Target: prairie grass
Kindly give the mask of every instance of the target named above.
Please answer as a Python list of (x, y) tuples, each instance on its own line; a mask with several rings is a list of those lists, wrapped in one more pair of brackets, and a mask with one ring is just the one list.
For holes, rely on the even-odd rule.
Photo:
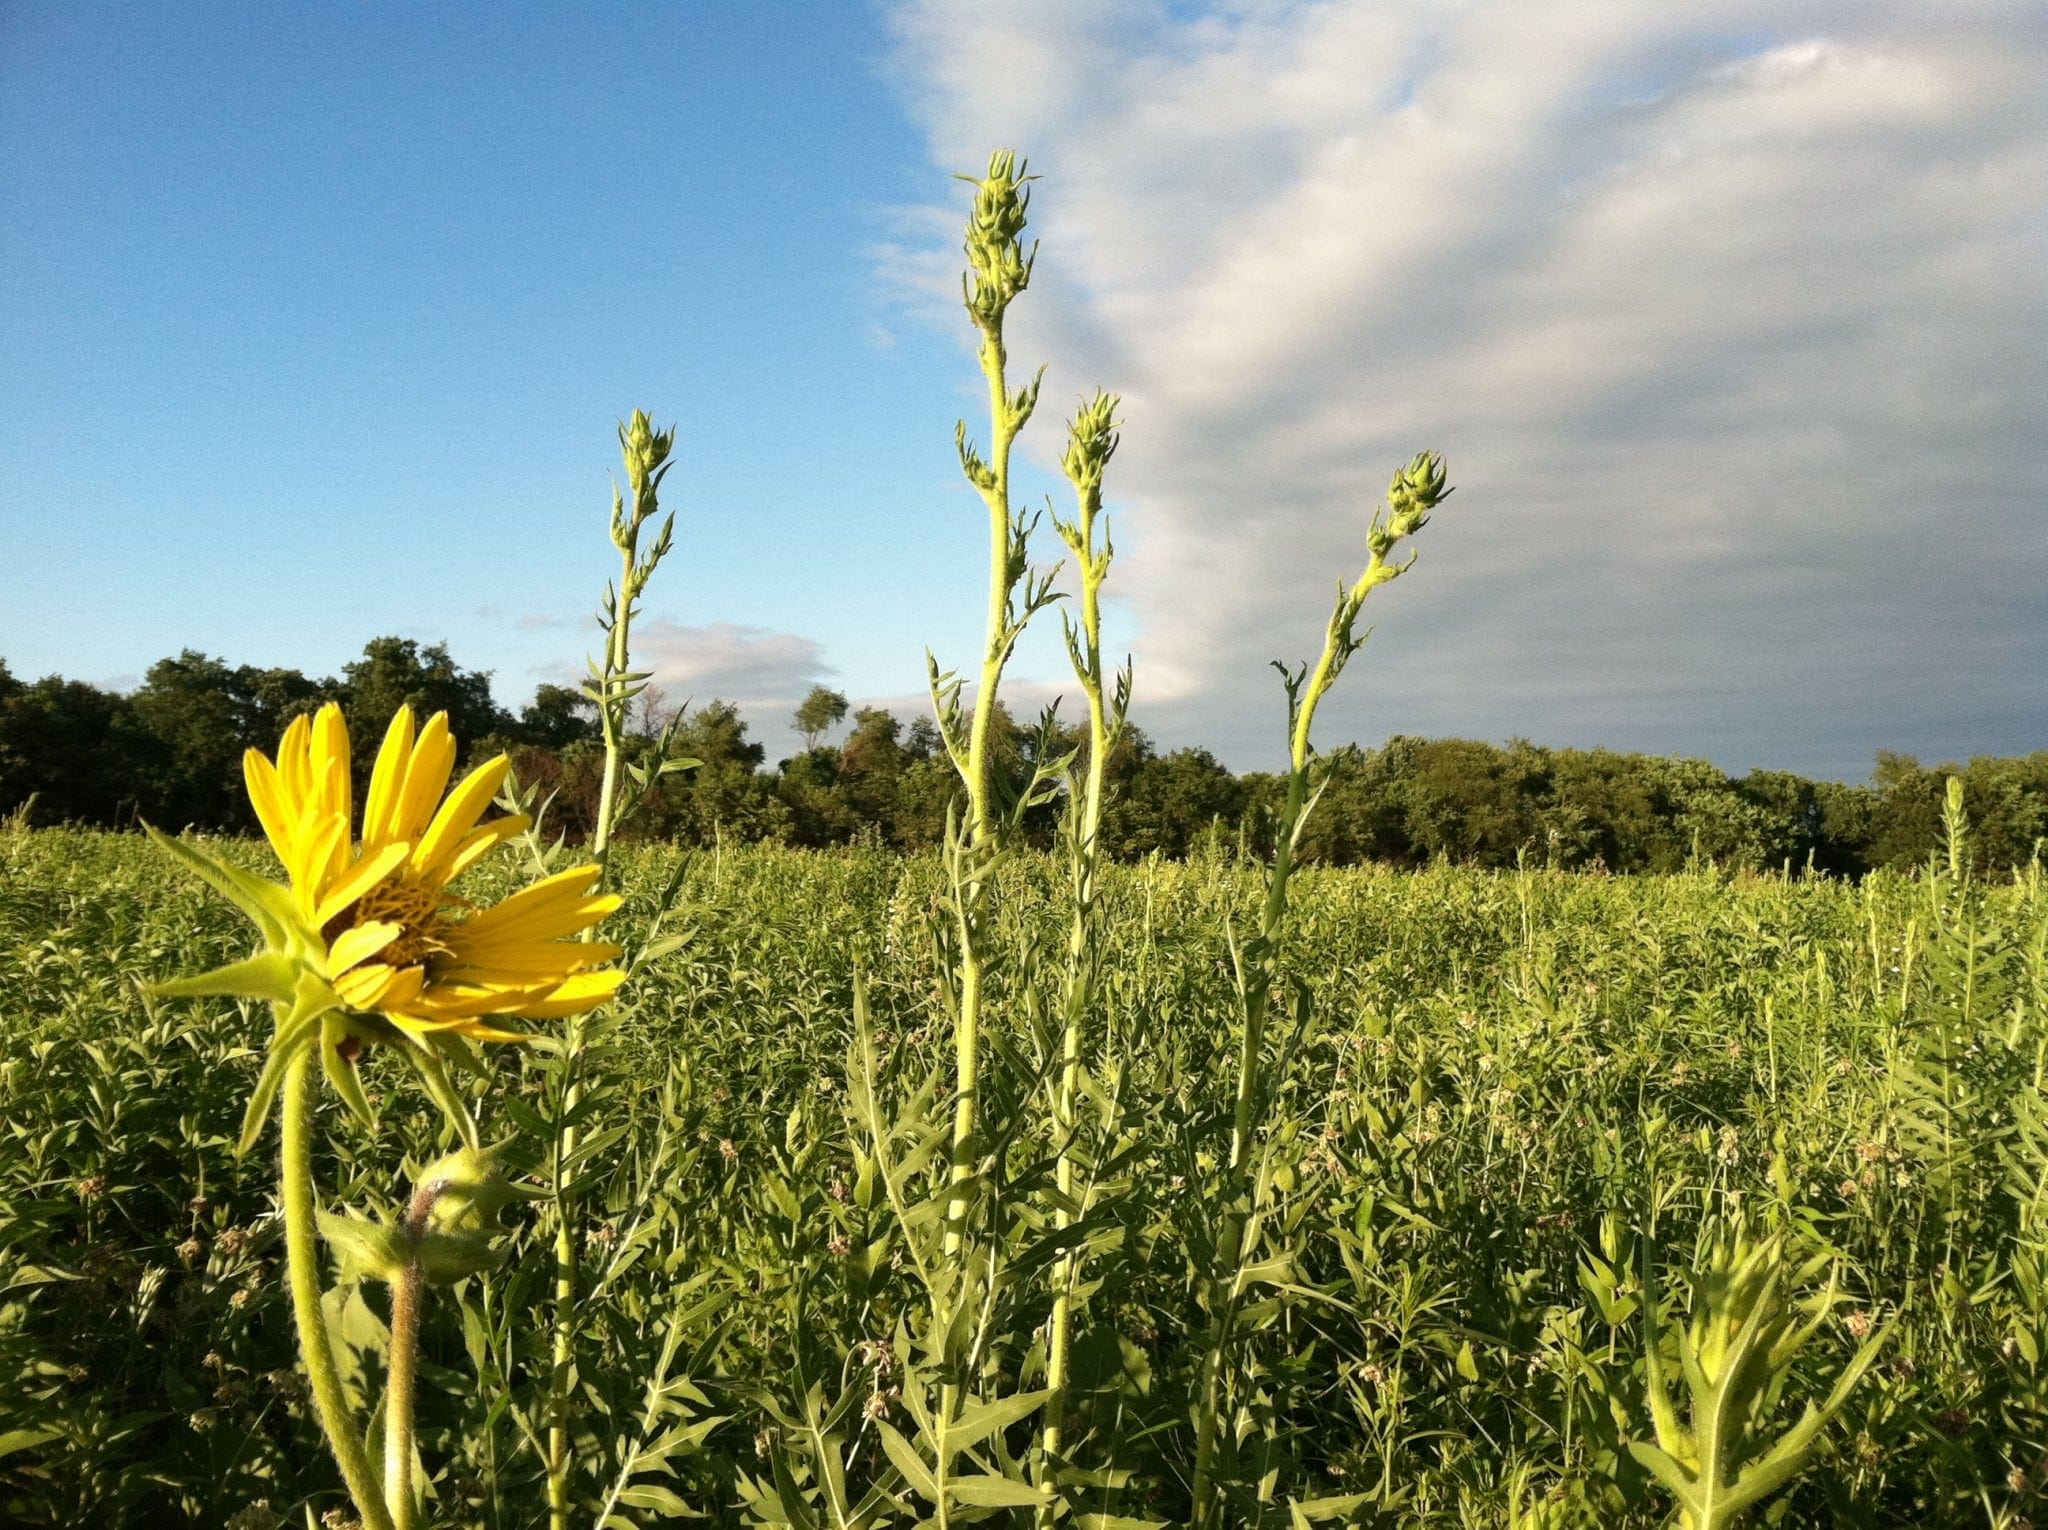
[[(1223, 1376), (1233, 1522), (1659, 1524), (1671, 1505), (1626, 1446), (1651, 1440), (1639, 1274), (1652, 1210), (1660, 1268), (1683, 1266), (1738, 1205), (1839, 1262), (1844, 1295), (1785, 1378), (1786, 1424), (1894, 1314), (1894, 1336), (1785, 1499), (1788, 1523), (2023, 1524), (2048, 1446), (2048, 1250), (2040, 1089), (2048, 911), (2037, 876), (1986, 889), (1931, 875), (1864, 882), (1304, 869), (1279, 958), (1307, 994), (1273, 1028), (1262, 1255)], [(587, 1055), (589, 1097), (607, 1102), (588, 1137), (576, 1519), (652, 1524), (686, 1504), (721, 1526), (774, 1521), (784, 1496), (826, 1502), (798, 1436), (833, 1440), (849, 1499), (879, 1487), (882, 1524), (926, 1514), (891, 1463), (879, 1426), (907, 1430), (902, 1371), (925, 1360), (905, 1339), (925, 1304), (849, 1073), (857, 985), (898, 1131), (952, 1045), (927, 933), (946, 886), (939, 860), (748, 849), (690, 863), (676, 902), (691, 938), (631, 984), (609, 1041)], [(217, 964), (244, 940), (233, 912), (176, 879), (133, 837), (51, 831), (0, 835), (0, 1290), (0, 1517), (23, 1524), (278, 1524), (339, 1501), (294, 1369), (270, 1165), (231, 1150), (269, 1019), (254, 1006), (145, 1005), (127, 974)], [(1224, 956), (1225, 922), (1255, 920), (1264, 868), (1210, 860), (1101, 868), (1091, 1120), (1101, 1136), (1066, 1435), (1073, 1514), (1169, 1523), (1186, 1515), (1204, 1360), (1205, 1251), (1234, 1122), (1239, 1003)], [(418, 1406), (433, 1523), (532, 1524), (544, 1503), (553, 1253), (541, 1221), (524, 1220), (505, 1264), (427, 1311)], [(987, 1097), (1009, 1127), (987, 1235), (1014, 1271), (1050, 1224), (1034, 1200), (1058, 1144), (1060, 1016), (1029, 1001), (1030, 973), (996, 967)], [(392, 1163), (439, 1156), (439, 1117), (406, 1073), (373, 1060), (378, 1133), (337, 1122), (319, 1174), (336, 1199), (373, 1206), (400, 1194)], [(995, 1297), (984, 1347), (1000, 1395), (1037, 1388), (1049, 1287), (1020, 1275)], [(1072, 910), (1061, 861), (1020, 857), (1000, 866), (1002, 920), (1062, 951)], [(544, 1058), (501, 1062), (497, 1123), (543, 1153)], [(677, 869), (668, 852), (623, 848), (614, 855), (629, 942)], [(902, 1193), (944, 1205), (948, 1102), (927, 1095), (929, 1153)], [(334, 1320), (373, 1373), (382, 1319), (354, 1292)], [(977, 1447), (996, 1469), (1030, 1449), (1032, 1419), (997, 1427)], [(1667, 1321), (1681, 1317), (1685, 1283), (1663, 1277)]]

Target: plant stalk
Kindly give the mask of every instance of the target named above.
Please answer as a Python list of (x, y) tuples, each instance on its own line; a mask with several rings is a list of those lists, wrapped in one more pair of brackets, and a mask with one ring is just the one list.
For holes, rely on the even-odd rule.
[(280, 1187), (285, 1230), (287, 1275), (296, 1327), (318, 1419), (365, 1530), (398, 1530), (387, 1513), (376, 1475), (351, 1420), (323, 1313), (312, 1162), (313, 1049), (302, 1046), (286, 1065), (281, 1091), (281, 1150)]
[(392, 1290), (391, 1342), (386, 1385), (384, 1491), (394, 1530), (413, 1530), (416, 1498), (413, 1474), (415, 1454), (416, 1384), (420, 1320), (425, 1297), (426, 1275), (420, 1245), (428, 1229), (428, 1218), (443, 1186), (438, 1181), (418, 1187), (409, 1205), (404, 1228), (410, 1255)]

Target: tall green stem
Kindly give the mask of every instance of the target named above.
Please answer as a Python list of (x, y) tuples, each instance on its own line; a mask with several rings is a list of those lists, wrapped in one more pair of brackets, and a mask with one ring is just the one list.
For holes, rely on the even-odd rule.
[(991, 743), (1001, 677), (1022, 625), (1012, 606), (1025, 563), (1021, 529), (1012, 515), (1009, 493), (1009, 466), (1013, 442), (1035, 408), (1037, 383), (1011, 394), (1007, 386), (1002, 317), (1009, 303), (1028, 283), (1030, 266), (1019, 241), (1028, 200), (1021, 166), (1005, 151), (992, 157), (987, 176), (980, 181), (965, 245), (972, 272), (966, 305), (983, 339), (978, 353), (990, 400), (990, 451), (985, 462), (966, 444), (964, 424), (957, 436), (964, 471), (985, 500), (990, 522), (989, 582), (984, 650), (973, 714), (964, 748), (951, 738), (948, 744), (969, 793), (969, 830), (960, 892), (955, 1101), (944, 1250), (950, 1263), (964, 1246), (978, 1113), (979, 1034), (985, 969), (978, 942), (978, 916), (986, 859), (998, 836)]
[[(1081, 618), (1067, 628), (1069, 654), (1088, 706), (1089, 740), (1086, 775), (1078, 790), (1070, 847), (1072, 906), (1068, 943), (1064, 1024), (1054, 1126), (1062, 1139), (1054, 1177), (1059, 1200), (1053, 1217), (1058, 1230), (1070, 1228), (1082, 1211), (1077, 1199), (1076, 1150), (1083, 1028), (1094, 994), (1100, 832), (1108, 756), (1121, 731), (1128, 688), (1119, 688), (1114, 718), (1105, 692), (1100, 625), (1100, 593), (1112, 555), (1107, 536), (1098, 550), (1094, 531), (1100, 513), (1102, 472), (1116, 447), (1114, 397), (1100, 393), (1074, 420), (1063, 468), (1077, 492), (1077, 520), (1056, 526), (1080, 570)], [(1079, 1251), (1069, 1249), (1055, 1264), (1047, 1359), (1047, 1400), (1041, 1439), (1046, 1468), (1051, 1471), (1062, 1448), (1068, 1401), (1075, 1286), (1080, 1270)], [(1047, 1530), (1057, 1522), (1058, 1503), (1049, 1497), (1038, 1513), (1039, 1525)]]
[(1274, 829), (1274, 857), (1268, 872), (1258, 934), (1242, 954), (1238, 970), (1242, 1023), (1228, 1167), (1232, 1180), (1210, 1280), (1210, 1336), (1202, 1367), (1201, 1398), (1196, 1418), (1196, 1459), (1192, 1485), (1192, 1525), (1202, 1530), (1216, 1522), (1215, 1470), (1222, 1395), (1223, 1355), (1233, 1329), (1247, 1244), (1257, 1240), (1251, 1228), (1253, 1187), (1248, 1165), (1255, 1110), (1263, 1088), (1264, 1035), (1288, 909), (1289, 885), (1304, 821), (1312, 806), (1313, 721), (1317, 705), (1364, 642), (1355, 625), (1370, 591), (1400, 576), (1414, 561), (1388, 562), (1393, 548), (1420, 528), (1448, 490), (1441, 457), (1422, 452), (1392, 479), (1385, 515), (1375, 514), (1368, 533), (1369, 562), (1355, 583), (1340, 588), (1321, 652), (1312, 670), (1287, 672), (1286, 683), (1290, 706), (1288, 794)]
[[(607, 642), (597, 698), (606, 754), (590, 852), (600, 871), (599, 888), (609, 885), (609, 856), (616, 825), (622, 814), (620, 797), (625, 727), (635, 688), (630, 679), (630, 627), (637, 600), (653, 570), (670, 546), (673, 516), (664, 525), (653, 549), (642, 559), (639, 550), (639, 530), (657, 512), (658, 489), (673, 441), (673, 432), (655, 432), (645, 413), (637, 411), (619, 431), (633, 502), (630, 513), (615, 492), (611, 538), (621, 557), (620, 581), (607, 598)], [(578, 1311), (579, 1251), (573, 1197), (568, 1193), (581, 1136), (571, 1118), (581, 1104), (588, 1031), (584, 1015), (570, 1020), (562, 1053), (563, 1084), (551, 1165), (555, 1218), (555, 1278), (546, 1471), (551, 1530), (566, 1530), (569, 1514), (570, 1408)]]
[(398, 1530), (387, 1514), (374, 1470), (351, 1419), (323, 1313), (312, 1162), (313, 1048), (301, 1047), (286, 1065), (281, 1090), (281, 1148), (280, 1185), (285, 1227), (287, 1274), (295, 1322), (317, 1417), (366, 1530)]

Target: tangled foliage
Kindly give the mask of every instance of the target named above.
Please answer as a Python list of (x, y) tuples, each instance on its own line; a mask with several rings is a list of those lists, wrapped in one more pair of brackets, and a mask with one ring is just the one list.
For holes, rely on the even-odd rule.
[[(1897, 1314), (1894, 1336), (1790, 1492), (1787, 1524), (2019, 1524), (2035, 1512), (2048, 1442), (2048, 1131), (2036, 1078), (2048, 1013), (2047, 900), (2037, 875), (1989, 888), (1948, 876), (1826, 880), (1305, 870), (1282, 960), (1308, 985), (1307, 1030), (1274, 1024), (1275, 1099), (1260, 1161), (1271, 1209), (1223, 1382), (1234, 1422), (1225, 1488), (1248, 1516), (1368, 1524), (1660, 1524), (1670, 1505), (1628, 1447), (1651, 1442), (1639, 1274), (1652, 1208), (1658, 1270), (1683, 1269), (1737, 1202), (1841, 1265), (1840, 1300), (1784, 1379), (1784, 1421), (1820, 1398), (1873, 1330)], [(581, 1487), (579, 1517), (651, 1524), (685, 1503), (721, 1526), (758, 1522), (793, 1436), (832, 1418), (858, 1488), (891, 1472), (881, 1424), (906, 1432), (899, 1325), (920, 1301), (847, 1071), (858, 962), (892, 1130), (915, 1132), (921, 1083), (949, 1044), (926, 934), (941, 875), (935, 859), (751, 848), (691, 862), (680, 895), (692, 938), (644, 972), (590, 1078), (605, 1115), (585, 1144), (585, 1441), (604, 1474)], [(270, 1020), (255, 1008), (146, 1007), (124, 973), (203, 968), (240, 952), (235, 913), (177, 878), (135, 837), (41, 830), (0, 835), (0, 1291), (0, 1518), (27, 1525), (282, 1524), (340, 1501), (294, 1370), (270, 1164), (233, 1156), (233, 1136)], [(1224, 917), (1251, 918), (1257, 868), (1202, 859), (1105, 871), (1095, 1125), (1104, 1194), (1089, 1226), (1094, 1294), (1075, 1339), (1073, 1455), (1100, 1470), (1090, 1510), (1150, 1523), (1184, 1513), (1208, 1285), (1198, 1240), (1232, 1117), (1236, 998), (1219, 955)], [(429, 1310), (418, 1407), (435, 1524), (531, 1523), (547, 1340), (532, 1319), (551, 1271), (538, 1220), (515, 1212), (512, 1256)], [(992, 976), (990, 1115), (1012, 1122), (988, 1227), (1006, 1261), (1040, 1257), (1034, 1207), (1055, 1117), (1043, 1080), (1057, 1022), (1024, 1002), (1031, 975), (1012, 966)], [(420, 1167), (441, 1156), (436, 1113), (408, 1074), (371, 1062), (379, 1136), (336, 1122), (321, 1180), (352, 1205), (396, 1201), (395, 1146)], [(986, 1352), (1014, 1391), (1030, 1386), (1043, 1307), (1022, 1279), (995, 1295)], [(1005, 918), (1060, 947), (1064, 868), (1029, 857), (1003, 867)], [(676, 870), (670, 851), (620, 853), (626, 935)], [(500, 1061), (503, 1123), (539, 1142), (539, 1058)], [(355, 1292), (332, 1313), (358, 1364), (374, 1372), (381, 1313)], [(1684, 1281), (1659, 1276), (1666, 1328), (1684, 1321)], [(1020, 1448), (1030, 1426), (995, 1426), (994, 1445)], [(942, 1190), (944, 1153), (911, 1191)]]

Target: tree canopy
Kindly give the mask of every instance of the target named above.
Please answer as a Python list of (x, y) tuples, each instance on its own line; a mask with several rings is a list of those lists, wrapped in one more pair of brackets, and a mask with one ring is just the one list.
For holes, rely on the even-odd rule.
[[(1868, 783), (1855, 786), (1763, 769), (1735, 778), (1705, 760), (1398, 735), (1376, 749), (1347, 745), (1332, 753), (1325, 793), (1302, 850), (1321, 864), (1450, 862), (1495, 867), (1531, 864), (1619, 872), (1675, 870), (1694, 863), (1845, 875), (1925, 864), (1938, 845), (1945, 779), (1961, 776), (1981, 868), (1995, 872), (2027, 865), (2048, 833), (2048, 751), (1930, 767), (1905, 754), (1880, 753)], [(472, 762), (504, 750), (521, 780), (553, 798), (552, 825), (576, 839), (594, 822), (603, 757), (597, 713), (579, 688), (545, 683), (515, 716), (493, 701), (488, 672), (464, 669), (442, 644), (382, 636), (334, 679), (228, 662), (190, 649), (157, 662), (129, 695), (54, 676), (24, 682), (0, 659), (0, 815), (26, 811), (31, 821), (253, 830), (240, 770), (246, 748), (273, 749), (288, 721), (332, 699), (344, 707), (364, 774), (388, 720), (400, 705), (447, 713)], [(681, 718), (673, 746), (699, 766), (661, 780), (638, 832), (689, 843), (763, 839), (819, 848), (866, 840), (912, 850), (937, 843), (958, 783), (929, 716), (901, 717), (817, 686), (794, 711), (803, 749), (774, 768), (735, 704), (715, 698)], [(1160, 752), (1140, 728), (1128, 728), (1105, 770), (1111, 794), (1101, 833), (1111, 856), (1265, 853), (1278, 778), (1233, 771), (1197, 746)], [(1016, 777), (1037, 750), (1082, 748), (1083, 736), (1055, 725), (1044, 735), (998, 710), (997, 767)], [(1044, 846), (1057, 835), (1057, 806), (1038, 810), (1026, 829)], [(651, 728), (623, 740), (638, 757), (658, 747)], [(837, 745), (824, 742), (851, 714), (851, 725)]]

